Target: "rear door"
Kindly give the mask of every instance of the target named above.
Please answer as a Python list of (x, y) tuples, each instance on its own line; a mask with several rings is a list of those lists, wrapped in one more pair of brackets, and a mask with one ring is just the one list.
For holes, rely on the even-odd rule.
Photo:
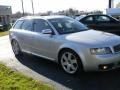
[(21, 29), (18, 34), (19, 35), (17, 35), (21, 46), (23, 50), (24, 51), (31, 52), (32, 45), (33, 35), (33, 22), (30, 18), (30, 20), (27, 19), (23, 21), (25, 22), (22, 23)]

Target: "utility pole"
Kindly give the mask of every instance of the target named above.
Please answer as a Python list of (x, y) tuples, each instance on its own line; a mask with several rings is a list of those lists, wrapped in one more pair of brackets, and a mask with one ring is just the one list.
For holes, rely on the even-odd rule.
[(24, 11), (23, 0), (21, 0), (22, 8), (23, 13), (22, 14), (24, 17)]
[(34, 14), (34, 7), (33, 0), (31, 0), (32, 8), (33, 16)]
[(109, 8), (114, 8), (114, 0), (109, 0)]

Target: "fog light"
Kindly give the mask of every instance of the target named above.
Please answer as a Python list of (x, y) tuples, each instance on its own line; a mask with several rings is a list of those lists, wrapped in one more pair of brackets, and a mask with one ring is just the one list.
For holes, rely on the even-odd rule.
[(108, 68), (108, 66), (103, 66), (103, 68), (104, 70)]
[(112, 63), (108, 64), (103, 64), (99, 65), (99, 70), (109, 70), (113, 68), (114, 66), (114, 64)]

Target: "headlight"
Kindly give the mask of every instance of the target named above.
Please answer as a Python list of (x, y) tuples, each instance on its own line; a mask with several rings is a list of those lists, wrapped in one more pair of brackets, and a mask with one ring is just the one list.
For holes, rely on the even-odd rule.
[(111, 54), (112, 52), (110, 48), (108, 47), (104, 47), (106, 48), (91, 48), (90, 50), (91, 54), (96, 54), (100, 55), (105, 54)]

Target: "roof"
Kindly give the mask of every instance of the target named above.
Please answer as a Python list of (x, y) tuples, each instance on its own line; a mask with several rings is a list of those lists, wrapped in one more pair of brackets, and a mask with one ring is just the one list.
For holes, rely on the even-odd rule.
[(80, 20), (88, 16), (108, 16), (112, 18), (114, 18), (110, 16), (112, 15), (100, 14), (90, 14), (88, 15), (82, 15), (78, 17), (76, 17), (76, 20)]
[(74, 19), (79, 20), (87, 16), (88, 15), (81, 15), (77, 17)]
[(58, 15), (54, 15), (50, 16), (26, 16), (19, 19), (47, 19), (45, 20), (49, 19), (62, 18), (64, 18), (68, 16)]

